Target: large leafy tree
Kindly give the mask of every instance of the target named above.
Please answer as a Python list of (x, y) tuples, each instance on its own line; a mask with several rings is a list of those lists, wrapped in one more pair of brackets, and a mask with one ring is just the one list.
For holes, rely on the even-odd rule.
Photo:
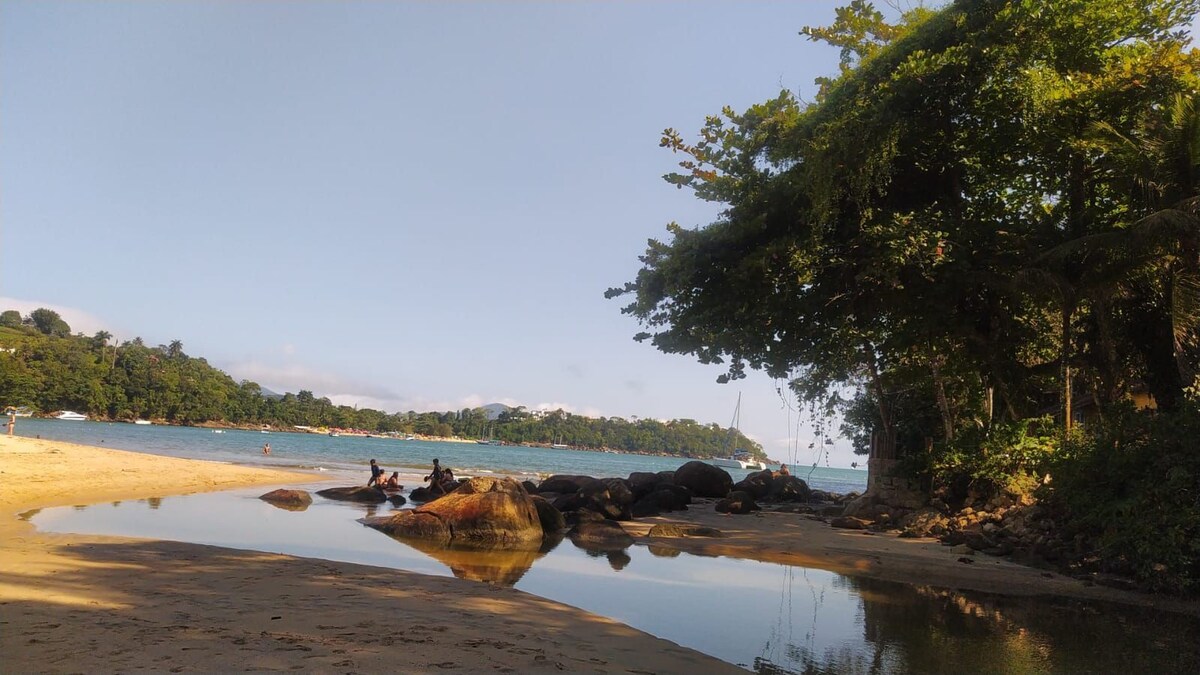
[(669, 128), (662, 144), (685, 157), (668, 181), (726, 207), (717, 221), (696, 231), (671, 225), (669, 242), (650, 241), (638, 279), (608, 293), (633, 297), (624, 308), (650, 330), (639, 335), (662, 350), (729, 364), (726, 377), (740, 378), (749, 367), (792, 378), (793, 388), (810, 401), (827, 400), (847, 384), (862, 384), (862, 396), (875, 409), (873, 425), (886, 452), (898, 436), (897, 404), (920, 391), (940, 419), (925, 435), (950, 440), (964, 424), (987, 427), (997, 410), (1014, 419), (1038, 413), (1056, 389), (1068, 420), (1073, 391), (1103, 381), (1111, 389), (1126, 388), (1147, 372), (1112, 374), (1124, 366), (1111, 347), (1121, 291), (1133, 269), (1114, 255), (1102, 256), (1072, 243), (1119, 230), (1148, 211), (1119, 188), (1105, 148), (1095, 141), (1098, 123), (1129, 134), (1181, 92), (1195, 90), (1197, 61), (1180, 29), (1196, 13), (1196, 1), (1012, 2), (963, 0), (934, 13), (915, 12), (889, 27), (869, 3), (853, 2), (830, 28), (804, 30), (843, 49), (843, 74), (824, 83), (816, 104), (804, 107), (786, 92), (741, 114), (728, 110), (707, 120), (694, 144)]

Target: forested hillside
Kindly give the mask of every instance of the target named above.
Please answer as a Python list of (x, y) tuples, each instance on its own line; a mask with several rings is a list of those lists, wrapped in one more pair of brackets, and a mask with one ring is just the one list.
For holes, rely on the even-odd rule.
[(71, 334), (69, 325), (51, 310), (38, 309), (25, 318), (11, 309), (0, 316), (0, 406), (26, 406), (43, 413), (67, 409), (85, 413), (95, 419), (123, 420), (148, 419), (183, 425), (214, 423), (234, 425), (269, 425), (283, 429), (300, 426), (366, 430), (375, 433), (409, 433), (440, 437), (489, 438), (511, 443), (564, 444), (578, 447), (701, 457), (728, 455), (735, 446), (765, 458), (760, 446), (738, 433), (713, 424), (704, 425), (688, 419), (665, 422), (645, 419), (630, 421), (619, 418), (588, 418), (559, 410), (536, 416), (519, 408), (502, 413), (498, 419), (489, 420), (488, 411), (482, 408), (442, 412), (386, 412), (335, 404), (308, 391), (268, 398), (256, 382), (238, 382), (203, 359), (187, 355), (180, 340), (151, 348), (139, 339), (111, 345), (112, 335), (102, 331), (90, 337)]

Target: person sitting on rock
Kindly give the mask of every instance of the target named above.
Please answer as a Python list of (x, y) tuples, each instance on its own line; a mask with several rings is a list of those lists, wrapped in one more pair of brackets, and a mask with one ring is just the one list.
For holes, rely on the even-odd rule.
[(447, 491), (457, 486), (457, 482), (451, 469), (446, 467), (443, 471), (442, 486)]
[(433, 471), (423, 479), (430, 483), (430, 490), (443, 494), (446, 492), (444, 484), (445, 476), (445, 470), (441, 467), (437, 458), (433, 459)]
[(391, 476), (387, 480), (385, 486), (387, 488), (398, 489), (403, 487), (399, 484), (398, 471), (394, 471)]
[(779, 471), (780, 475), (786, 476), (791, 475), (789, 471), (786, 464), (781, 464)]

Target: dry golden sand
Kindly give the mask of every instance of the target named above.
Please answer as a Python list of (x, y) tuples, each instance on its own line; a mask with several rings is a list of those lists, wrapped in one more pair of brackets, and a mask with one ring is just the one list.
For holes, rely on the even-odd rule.
[(93, 536), (40, 534), (17, 515), (35, 508), (144, 498), (257, 485), (270, 486), (314, 482), (310, 475), (94, 448), (52, 441), (0, 436), (0, 672), (56, 672), (294, 670), (325, 672), (495, 672), (704, 673), (743, 672), (731, 665), (600, 616), (518, 591), (454, 578), (434, 577), (386, 569), (180, 543)]

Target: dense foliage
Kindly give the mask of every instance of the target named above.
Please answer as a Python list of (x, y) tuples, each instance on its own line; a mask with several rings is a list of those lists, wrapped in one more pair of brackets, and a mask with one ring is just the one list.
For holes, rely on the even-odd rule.
[[(788, 91), (739, 113), (728, 108), (706, 120), (695, 142), (668, 128), (660, 144), (684, 158), (666, 181), (724, 207), (716, 222), (694, 230), (671, 223), (668, 241), (650, 241), (636, 279), (607, 294), (631, 299), (623, 308), (647, 329), (636, 337), (667, 353), (692, 354), (704, 363), (727, 363), (726, 379), (741, 378), (749, 367), (786, 379), (799, 397), (821, 411), (839, 410), (857, 451), (898, 458), (929, 483), (969, 480), (998, 485), (1035, 478), (1067, 438), (1095, 450), (1067, 453), (1056, 471), (1081, 475), (1060, 485), (1068, 526), (1101, 536), (1104, 549), (1144, 562), (1178, 555), (1167, 567), (1183, 581), (1194, 578), (1196, 495), (1200, 474), (1157, 460), (1148, 439), (1175, 440), (1181, 454), (1189, 449), (1180, 429), (1200, 388), (1200, 55), (1186, 31), (1200, 8), (1198, 0), (955, 0), (936, 12), (917, 7), (892, 24), (866, 0), (855, 0), (839, 11), (834, 24), (801, 32), (841, 49), (842, 68), (807, 105)], [(1137, 435), (1110, 444), (1109, 424), (1130, 402), (1158, 409)], [(1084, 516), (1091, 500), (1120, 499), (1100, 516)], [(1159, 517), (1168, 529), (1157, 542), (1145, 541)], [(1084, 488), (1106, 471), (1105, 484), (1130, 492)]]
[(566, 444), (570, 446), (703, 457), (728, 455), (735, 446), (765, 458), (760, 446), (734, 431), (685, 419), (665, 422), (648, 419), (629, 421), (619, 418), (595, 419), (559, 411), (537, 416), (517, 408), (492, 419), (484, 408), (445, 412), (391, 413), (336, 404), (309, 391), (264, 397), (262, 388), (252, 381), (237, 382), (202, 359), (187, 356), (180, 341), (149, 348), (139, 339), (113, 346), (109, 332), (71, 336), (68, 324), (54, 311), (40, 308), (24, 318), (11, 309), (0, 316), (0, 406), (26, 407), (46, 412), (68, 409), (111, 420), (153, 419), (178, 424), (225, 423), (235, 425), (353, 429), (376, 433), (410, 433), (441, 437), (489, 438), (514, 443)]
[(1174, 0), (1003, 1), (960, 0), (937, 12), (918, 10), (891, 26), (868, 3), (856, 2), (839, 13), (836, 25), (804, 32), (843, 48), (844, 70), (807, 106), (787, 91), (740, 114), (728, 109), (708, 119), (694, 145), (669, 128), (661, 144), (685, 158), (667, 181), (726, 207), (717, 221), (695, 231), (671, 224), (669, 242), (651, 241), (636, 280), (608, 293), (633, 297), (624, 309), (651, 330), (638, 336), (666, 352), (694, 354), (703, 362), (727, 362), (729, 379), (741, 377), (748, 366), (785, 378), (805, 400), (827, 402), (856, 384), (861, 410), (848, 431), (864, 442), (874, 430), (905, 443), (903, 411), (923, 411), (900, 453), (924, 450), (927, 437), (948, 444), (965, 430), (987, 429), (999, 418), (1014, 422), (1055, 411), (1066, 427), (1085, 406), (1099, 412), (1139, 391), (1152, 395), (1160, 409), (1174, 409), (1197, 375), (1200, 303), (1200, 112), (1197, 108), (1200, 58), (1184, 32), (1199, 3)]
[(1187, 404), (1174, 414), (1165, 416), (1127, 410), (1115, 414), (1097, 431), (1071, 440), (1054, 459), (1052, 483), (1044, 489), (1045, 502), (1056, 509), (1055, 518), (1065, 525), (1067, 537), (1079, 536), (1078, 545), (1088, 547), (1108, 571), (1131, 574), (1151, 588), (1167, 591), (1200, 592), (1200, 452), (1196, 452), (1200, 431), (1200, 406)]

